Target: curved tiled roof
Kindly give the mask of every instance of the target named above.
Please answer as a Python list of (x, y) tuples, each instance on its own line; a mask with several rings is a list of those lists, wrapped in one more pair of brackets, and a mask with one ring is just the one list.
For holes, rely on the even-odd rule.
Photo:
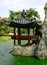
[[(22, 28), (26, 27), (24, 28), (29, 27), (33, 27), (37, 25), (41, 25), (41, 23), (40, 22), (35, 19), (37, 18), (29, 19), (30, 18), (26, 17), (26, 13), (23, 11), (21, 15), (21, 18), (17, 19), (13, 19), (12, 21), (5, 23), (8, 25), (12, 27), (24, 27)], [(38, 22), (39, 22), (39, 23), (38, 24)]]

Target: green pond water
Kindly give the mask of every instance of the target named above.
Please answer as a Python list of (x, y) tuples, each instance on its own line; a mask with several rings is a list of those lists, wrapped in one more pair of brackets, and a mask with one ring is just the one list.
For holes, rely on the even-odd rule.
[(47, 59), (43, 60), (37, 59), (39, 58), (31, 57), (19, 56), (14, 56), (9, 53), (13, 48), (13, 40), (9, 41), (6, 42), (0, 41), (0, 65), (47, 65)]

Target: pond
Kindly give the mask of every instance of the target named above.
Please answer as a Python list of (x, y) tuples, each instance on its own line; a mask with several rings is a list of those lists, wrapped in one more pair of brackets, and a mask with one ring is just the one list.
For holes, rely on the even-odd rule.
[(9, 53), (13, 48), (13, 40), (11, 40), (6, 42), (0, 41), (0, 65), (47, 65), (47, 59), (43, 60), (37, 59), (39, 58), (31, 57), (19, 56), (14, 56)]

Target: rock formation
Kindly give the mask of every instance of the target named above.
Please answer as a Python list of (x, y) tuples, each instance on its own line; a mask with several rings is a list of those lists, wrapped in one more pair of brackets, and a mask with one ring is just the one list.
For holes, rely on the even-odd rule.
[(37, 57), (41, 59), (43, 59), (47, 58), (47, 3), (46, 3), (44, 8), (45, 12), (45, 19), (43, 24), (42, 25), (41, 31), (42, 33), (42, 39), (40, 41), (37, 52), (38, 52)]

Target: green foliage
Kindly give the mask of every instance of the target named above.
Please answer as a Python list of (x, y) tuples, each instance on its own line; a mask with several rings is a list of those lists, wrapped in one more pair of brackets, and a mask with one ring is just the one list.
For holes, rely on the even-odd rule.
[(0, 18), (0, 36), (5, 35), (9, 34), (8, 33), (13, 31), (13, 28), (10, 28), (8, 25), (7, 27), (5, 23), (8, 21), (8, 18)]
[(21, 34), (27, 34), (28, 30), (28, 29), (21, 28)]
[(9, 16), (9, 20), (12, 20), (14, 18), (19, 18), (21, 16), (21, 12), (20, 11), (16, 12), (15, 12), (11, 10), (9, 10), (9, 14), (10, 12)]
[(4, 42), (5, 40), (5, 42), (12, 39), (11, 38), (10, 36), (0, 36), (0, 40)]
[(36, 17), (40, 19), (40, 15), (38, 13), (35, 9), (30, 8), (29, 10), (26, 10), (27, 17), (30, 18)]
[[(36, 10), (32, 8), (28, 9), (30, 10), (26, 10), (26, 15), (28, 18), (32, 18), (35, 17), (40, 19), (40, 16)], [(9, 20), (12, 20), (14, 18), (20, 18), (21, 16), (21, 11), (15, 12), (11, 10), (8, 12), (10, 13), (9, 16)]]

